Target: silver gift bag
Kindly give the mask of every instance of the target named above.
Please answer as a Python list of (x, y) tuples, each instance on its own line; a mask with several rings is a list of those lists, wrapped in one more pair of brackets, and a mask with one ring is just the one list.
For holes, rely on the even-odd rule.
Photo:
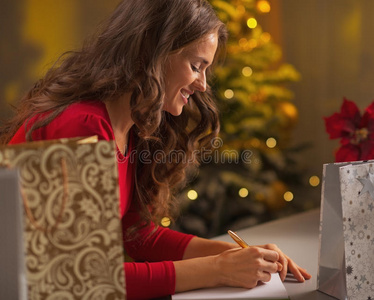
[[(345, 224), (343, 210), (343, 202), (344, 192), (351, 189), (363, 187), (358, 179), (352, 180), (341, 190), (341, 180), (340, 176), (341, 170), (347, 167), (353, 169), (365, 163), (366, 162), (358, 162), (332, 163), (323, 165), (323, 181), (321, 195), (320, 235), (319, 263), (317, 285), (318, 290), (338, 299), (374, 299), (374, 285), (372, 285), (372, 295), (364, 298), (350, 297), (348, 292), (353, 280), (357, 281), (350, 271), (351, 270), (346, 263), (347, 259), (350, 255), (350, 249), (346, 249), (347, 243), (347, 225)], [(370, 230), (374, 231), (374, 227)]]
[(345, 253), (345, 269), (347, 296), (348, 300), (359, 299), (374, 299), (374, 162), (357, 165), (350, 165), (340, 168), (340, 187), (342, 198), (343, 226)]

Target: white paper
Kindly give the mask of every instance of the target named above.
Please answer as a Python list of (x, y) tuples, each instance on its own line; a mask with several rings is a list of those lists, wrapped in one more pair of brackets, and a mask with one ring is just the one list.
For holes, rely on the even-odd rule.
[(173, 300), (193, 300), (214, 299), (288, 299), (288, 295), (286, 290), (280, 278), (279, 273), (273, 273), (271, 279), (269, 282), (259, 284), (259, 285), (251, 289), (238, 288), (230, 287), (223, 287), (200, 289), (176, 294), (172, 296)]

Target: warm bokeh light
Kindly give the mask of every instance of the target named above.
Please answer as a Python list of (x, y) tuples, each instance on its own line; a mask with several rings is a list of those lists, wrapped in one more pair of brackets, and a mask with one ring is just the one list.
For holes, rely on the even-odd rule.
[(272, 148), (274, 148), (277, 144), (277, 142), (275, 138), (271, 137), (267, 139), (266, 142), (267, 147)]
[(294, 196), (292, 192), (288, 191), (285, 193), (284, 192), (284, 197), (283, 195), (285, 201), (289, 202), (293, 200), (294, 198)]
[(320, 180), (319, 177), (314, 175), (315, 176), (311, 176), (309, 180), (309, 184), (314, 187), (316, 187), (320, 184)]
[(187, 194), (187, 197), (191, 200), (196, 200), (198, 197), (198, 193), (194, 190), (189, 190)]
[(257, 26), (257, 20), (254, 18), (252, 17), (248, 19), (247, 22), (247, 26), (252, 29), (256, 28)]
[(163, 217), (161, 220), (161, 225), (164, 227), (169, 227), (171, 223), (171, 221), (169, 217)]
[(238, 193), (240, 197), (244, 198), (248, 196), (249, 192), (248, 189), (244, 188), (241, 188)]
[(246, 10), (245, 6), (243, 5), (238, 5), (236, 8), (237, 13), (240, 14), (244, 14)]
[(234, 97), (234, 93), (233, 90), (229, 89), (228, 89), (224, 92), (224, 96), (228, 99), (232, 99)]
[(263, 42), (266, 43), (270, 41), (271, 39), (271, 35), (269, 33), (265, 32), (263, 32), (260, 37)]
[(252, 74), (253, 73), (252, 68), (251, 69), (248, 65), (246, 68), (245, 66), (242, 70), (242, 74), (246, 77), (250, 77)]
[(250, 143), (251, 147), (257, 148), (260, 147), (261, 143), (262, 142), (258, 139), (256, 138), (252, 138), (254, 139), (251, 139)]
[(298, 116), (298, 110), (294, 104), (289, 102), (283, 102), (282, 105), (282, 109), (285, 114), (291, 118), (297, 118)]
[(269, 13), (271, 9), (270, 3), (266, 0), (261, 0), (257, 2), (257, 10), (262, 13)]
[(240, 41), (238, 42), (240, 47), (246, 47), (248, 43), (248, 40), (246, 38), (242, 38), (238, 40)]
[(250, 39), (247, 44), (250, 48), (254, 48), (258, 46), (258, 41), (255, 39)]

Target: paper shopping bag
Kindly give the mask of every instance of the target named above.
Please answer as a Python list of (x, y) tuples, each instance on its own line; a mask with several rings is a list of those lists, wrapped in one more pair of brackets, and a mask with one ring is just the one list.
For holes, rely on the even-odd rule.
[[(349, 270), (346, 266), (346, 258), (350, 255), (347, 251), (346, 244), (346, 237), (345, 225), (343, 219), (343, 206), (342, 197), (344, 190), (341, 189), (340, 170), (348, 166), (354, 168), (365, 163), (361, 161), (357, 162), (349, 162), (325, 164), (323, 167), (323, 181), (321, 195), (320, 235), (319, 262), (317, 285), (318, 290), (338, 299), (362, 299), (360, 298), (348, 298), (348, 288), (351, 278), (348, 273)], [(360, 184), (358, 180), (350, 182), (349, 189)], [(364, 299), (371, 299), (369, 298), (361, 298)]]
[(1, 222), (0, 231), (0, 239), (2, 243), (0, 247), (0, 299), (10, 299), (27, 300), (25, 269), (23, 247), (23, 231), (22, 212), (19, 185), (19, 175), (17, 170), (0, 169), (0, 218)]
[(23, 202), (24, 240), (28, 299), (125, 299), (125, 289), (121, 224), (119, 216), (119, 202), (118, 179), (114, 142), (103, 141), (83, 143), (78, 139), (60, 139), (62, 140), (33, 142), (9, 146), (0, 147), (0, 165), (19, 170), (21, 185), (21, 197)]
[(357, 165), (350, 165), (340, 168), (340, 181), (342, 200), (343, 224), (343, 228), (345, 252), (345, 270), (347, 294), (347, 299), (374, 299), (374, 162)]
[(323, 167), (323, 177), (321, 195), (320, 229), (319, 244), (319, 264), (317, 280), (318, 290), (335, 297), (339, 299), (346, 299), (345, 269), (344, 248), (344, 243), (342, 219), (342, 212), (340, 188), (339, 171), (339, 167), (346, 165), (346, 163), (336, 163), (334, 164), (325, 164)]

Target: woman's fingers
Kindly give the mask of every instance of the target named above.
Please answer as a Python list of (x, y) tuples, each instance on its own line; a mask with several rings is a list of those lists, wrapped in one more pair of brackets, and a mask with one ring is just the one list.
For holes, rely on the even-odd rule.
[(304, 269), (298, 266), (294, 261), (289, 258), (288, 257), (289, 263), (289, 270), (299, 282), (304, 282), (306, 278), (307, 279), (310, 279), (312, 276)]
[(272, 244), (268, 244), (263, 246), (265, 249), (269, 249), (277, 252), (279, 256), (278, 263), (282, 265), (282, 267), (279, 267), (278, 271), (280, 275), (281, 280), (284, 281), (288, 272), (291, 272), (294, 276), (299, 282), (304, 282), (306, 278), (307, 279), (310, 279), (312, 276), (304, 269), (300, 267), (291, 259), (280, 250), (276, 245)]
[(266, 272), (262, 272), (259, 276), (259, 280), (257, 281), (268, 282), (271, 280), (271, 273)]
[(272, 250), (276, 252), (277, 252), (278, 256), (277, 262), (280, 266), (278, 267), (278, 271), (280, 275), (281, 280), (283, 281), (286, 277), (288, 270), (288, 260), (287, 258), (279, 248), (274, 244), (268, 244), (263, 246), (266, 249)]
[(279, 260), (279, 256), (278, 252), (272, 249), (264, 249), (263, 256), (263, 258), (267, 261), (273, 262), (277, 262)]

